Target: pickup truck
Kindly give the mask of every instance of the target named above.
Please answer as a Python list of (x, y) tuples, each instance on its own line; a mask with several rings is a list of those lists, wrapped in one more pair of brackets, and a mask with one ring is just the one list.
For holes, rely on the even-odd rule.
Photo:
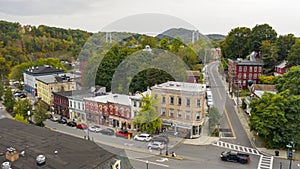
[(250, 159), (249, 154), (247, 154), (235, 151), (223, 151), (220, 156), (221, 160), (226, 161), (238, 162), (244, 164), (249, 163), (250, 161)]

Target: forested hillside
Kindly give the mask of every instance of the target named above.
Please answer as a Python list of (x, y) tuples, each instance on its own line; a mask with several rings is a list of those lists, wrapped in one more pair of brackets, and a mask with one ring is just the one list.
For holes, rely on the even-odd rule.
[(10, 71), (10, 68), (16, 65), (26, 62), (30, 62), (35, 61), (42, 58), (58, 58), (61, 60), (71, 60), (77, 57), (82, 47), (86, 41), (92, 34), (88, 32), (80, 30), (65, 29), (41, 25), (37, 27), (35, 26), (27, 25), (23, 26), (18, 23), (7, 22), (5, 21), (0, 21), (0, 63), (5, 63), (5, 65), (2, 65), (1, 74), (6, 77)]

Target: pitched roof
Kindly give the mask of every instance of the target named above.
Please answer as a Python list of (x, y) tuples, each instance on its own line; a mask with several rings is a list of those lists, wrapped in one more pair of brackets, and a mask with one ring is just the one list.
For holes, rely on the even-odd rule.
[(276, 85), (261, 84), (253, 84), (251, 87), (253, 92), (255, 90), (268, 91), (276, 91), (275, 86)]
[(282, 61), (280, 64), (275, 66), (275, 67), (282, 68), (286, 67), (287, 63), (286, 61)]
[[(102, 168), (106, 168), (116, 161), (117, 159), (121, 159), (121, 166), (124, 161), (128, 166), (128, 159), (112, 153), (105, 150), (98, 145), (91, 141), (56, 132), (46, 128), (39, 127), (9, 119), (0, 119), (0, 159), (0, 164), (6, 161), (5, 156), (1, 154), (5, 152), (8, 147), (14, 147), (18, 152), (25, 151), (25, 157), (21, 156), (16, 161), (12, 162), (12, 167), (15, 169), (28, 169), (37, 168), (35, 159), (40, 153), (46, 156), (46, 164), (40, 168), (51, 169), (58, 169), (62, 168), (67, 169), (79, 169)], [(53, 151), (58, 151), (57, 155)]]

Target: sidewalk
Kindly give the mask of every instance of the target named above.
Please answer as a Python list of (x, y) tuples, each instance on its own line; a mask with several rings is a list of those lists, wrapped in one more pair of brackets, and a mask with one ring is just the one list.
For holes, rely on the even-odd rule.
[(202, 128), (201, 135), (199, 138), (191, 139), (187, 139), (183, 140), (183, 144), (200, 145), (209, 145), (215, 142), (219, 141), (219, 137), (213, 137), (209, 136), (209, 130), (208, 121), (208, 117), (205, 117), (205, 120)]

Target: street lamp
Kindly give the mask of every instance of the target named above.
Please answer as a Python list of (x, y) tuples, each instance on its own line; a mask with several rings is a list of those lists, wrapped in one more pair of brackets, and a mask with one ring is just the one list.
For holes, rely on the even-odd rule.
[(293, 152), (295, 147), (295, 143), (296, 142), (292, 141), (287, 145), (285, 146), (289, 149), (288, 156), (289, 160), (290, 158), (290, 162), (289, 169), (291, 169), (293, 156)]
[(149, 161), (147, 159), (146, 164), (146, 169), (148, 169), (148, 167)]

